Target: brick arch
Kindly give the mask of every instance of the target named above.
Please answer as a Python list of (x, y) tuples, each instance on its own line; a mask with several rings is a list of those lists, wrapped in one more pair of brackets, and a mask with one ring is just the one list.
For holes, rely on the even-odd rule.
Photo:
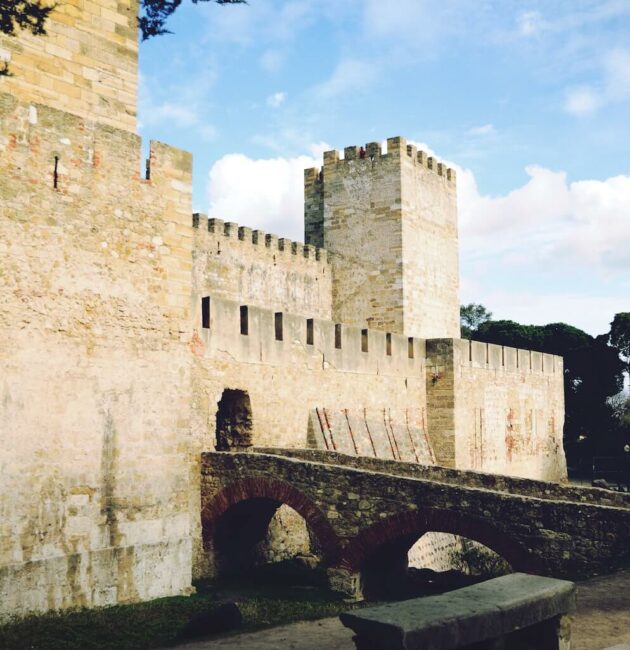
[(418, 539), (427, 532), (441, 532), (462, 536), (481, 543), (503, 557), (512, 567), (514, 571), (522, 571), (532, 573), (541, 573), (540, 562), (519, 542), (510, 537), (509, 533), (501, 530), (481, 519), (449, 510), (423, 508), (396, 514), (363, 530), (346, 546), (339, 566), (356, 572), (366, 560), (381, 547), (404, 537), (414, 537)]
[(229, 509), (239, 503), (256, 498), (266, 498), (287, 505), (300, 514), (316, 537), (323, 551), (325, 561), (330, 564), (338, 563), (340, 552), (340, 540), (320, 508), (308, 497), (296, 489), (287, 482), (263, 477), (243, 479), (230, 484), (213, 497), (203, 508), (201, 513), (203, 542), (206, 549), (220, 519)]

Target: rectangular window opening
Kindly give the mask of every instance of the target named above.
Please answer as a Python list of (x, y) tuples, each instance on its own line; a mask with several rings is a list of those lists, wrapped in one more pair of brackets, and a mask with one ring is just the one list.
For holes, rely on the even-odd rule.
[(248, 318), (248, 306), (240, 306), (240, 331), (241, 335), (249, 335)]
[(408, 358), (413, 359), (414, 357), (414, 341), (413, 337), (409, 337), (408, 340)]
[(210, 297), (202, 297), (201, 307), (202, 317), (202, 329), (210, 329)]
[(274, 317), (275, 331), (275, 340), (279, 341), (283, 340), (283, 312), (276, 312)]
[(54, 160), (53, 185), (54, 189), (58, 189), (58, 184), (59, 178), (58, 171), (59, 157), (55, 155)]
[(392, 353), (392, 337), (390, 332), (386, 333), (386, 355), (391, 357)]
[(335, 348), (337, 349), (341, 349), (342, 347), (342, 328), (341, 324), (335, 324)]
[(307, 345), (314, 345), (314, 320), (311, 318), (306, 320), (306, 341)]
[(367, 353), (368, 351), (368, 329), (362, 329), (361, 332), (361, 351)]

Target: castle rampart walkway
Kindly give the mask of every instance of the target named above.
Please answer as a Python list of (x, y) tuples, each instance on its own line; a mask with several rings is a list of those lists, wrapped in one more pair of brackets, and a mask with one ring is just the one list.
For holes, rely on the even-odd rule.
[[(578, 488), (522, 479), (307, 450), (263, 450), (245, 453), (206, 453), (202, 455), (202, 522), (205, 547), (221, 554), (222, 526), (231, 519), (229, 544), (232, 549), (240, 544), (242, 548), (259, 540), (279, 504), (287, 504), (303, 516), (318, 541), (327, 565), (349, 575), (357, 574), (368, 559), (388, 548), (408, 549), (423, 534), (430, 531), (451, 533), (479, 541), (504, 557), (516, 570), (566, 578), (593, 575), (630, 562), (630, 497), (601, 490)], [(243, 536), (243, 529), (254, 520), (257, 530)]]

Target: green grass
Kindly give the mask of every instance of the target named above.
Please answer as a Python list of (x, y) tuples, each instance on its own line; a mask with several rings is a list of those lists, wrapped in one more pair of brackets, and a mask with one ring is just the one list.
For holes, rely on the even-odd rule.
[(216, 603), (222, 600), (231, 600), (237, 602), (243, 617), (243, 625), (238, 631), (248, 631), (303, 620), (310, 620), (336, 615), (355, 606), (335, 597), (320, 586), (285, 584), (281, 581), (256, 581), (253, 587), (251, 579), (247, 582), (238, 580), (198, 583), (198, 593), (190, 597), (173, 597), (160, 599), (145, 603), (88, 610), (76, 610), (31, 617), (10, 623), (0, 628), (0, 648), (8, 650), (137, 650), (169, 645), (186, 641), (179, 635), (192, 617), (204, 611), (211, 610)]

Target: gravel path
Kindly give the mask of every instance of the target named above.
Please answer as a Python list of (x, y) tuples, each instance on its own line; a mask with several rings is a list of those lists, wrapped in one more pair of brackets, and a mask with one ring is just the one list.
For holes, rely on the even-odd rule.
[[(596, 578), (578, 584), (578, 608), (572, 624), (572, 639), (571, 650), (599, 650), (623, 643), (630, 644), (630, 569), (613, 575)], [(278, 650), (283, 647), (292, 650), (353, 650), (352, 632), (341, 625), (337, 617), (316, 621), (295, 623), (253, 633), (240, 634), (219, 639), (191, 643), (179, 646), (180, 650)]]

